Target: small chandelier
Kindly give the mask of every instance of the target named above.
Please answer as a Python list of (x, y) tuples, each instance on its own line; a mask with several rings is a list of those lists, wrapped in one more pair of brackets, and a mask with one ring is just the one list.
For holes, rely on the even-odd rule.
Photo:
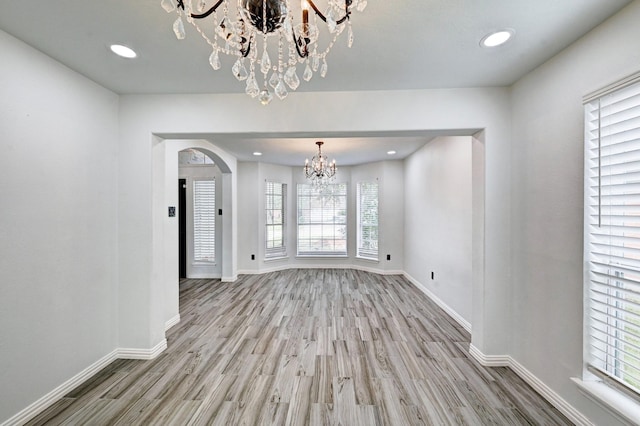
[[(270, 103), (274, 93), (280, 99), (286, 98), (289, 90), (296, 90), (300, 83), (297, 71), (298, 62), (303, 64), (303, 79), (308, 82), (319, 69), (320, 77), (325, 77), (328, 69), (326, 57), (344, 29), (348, 29), (348, 47), (352, 46), (354, 38), (350, 20), (352, 9), (363, 11), (367, 5), (367, 0), (323, 0), (328, 4), (322, 13), (313, 0), (301, 0), (300, 13), (302, 22), (294, 24), (292, 0), (238, 0), (234, 8), (231, 0), (161, 0), (161, 5), (168, 13), (177, 11), (178, 17), (172, 26), (176, 37), (181, 40), (185, 38), (184, 20), (193, 26), (213, 50), (208, 61), (215, 71), (221, 68), (220, 53), (237, 58), (231, 70), (234, 76), (240, 81), (246, 81), (245, 92), (253, 98), (257, 97), (264, 106)], [(320, 36), (319, 24), (326, 24), (329, 40), (321, 47), (318, 43)], [(271, 46), (278, 51), (269, 53), (269, 37), (275, 39)], [(256, 77), (260, 73), (263, 78), (262, 90)], [(310, 8), (313, 12), (312, 20), (308, 19)], [(207, 23), (201, 26), (199, 22)]]
[(322, 140), (315, 143), (318, 147), (318, 153), (312, 157), (311, 162), (307, 159), (305, 159), (304, 172), (307, 179), (311, 180), (312, 184), (322, 187), (326, 186), (332, 179), (334, 177), (337, 170), (335, 159), (331, 162), (329, 162), (326, 156), (322, 154), (321, 148), (323, 144)]

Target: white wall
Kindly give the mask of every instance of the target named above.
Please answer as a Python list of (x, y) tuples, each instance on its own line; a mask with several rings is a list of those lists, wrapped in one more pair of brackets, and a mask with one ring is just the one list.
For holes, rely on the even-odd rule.
[[(404, 221), (405, 195), (404, 184), (405, 180), (404, 161), (385, 161), (382, 166), (383, 168), (383, 184), (380, 189), (380, 197), (384, 200), (384, 204), (379, 204), (379, 252), (384, 264), (383, 269), (395, 271), (404, 270), (404, 235), (405, 225)], [(391, 260), (387, 262), (386, 257), (387, 254), (391, 255)]]
[(415, 280), (440, 299), (467, 322), (472, 323), (472, 303), (472, 239), (473, 235), (472, 220), (473, 207), (472, 198), (472, 136), (460, 137), (440, 137), (432, 141), (405, 160), (405, 218), (404, 249), (405, 257), (404, 270)]
[(115, 349), (117, 341), (116, 314), (116, 237), (116, 169), (118, 114), (118, 97), (113, 94), (8, 35), (0, 31), (0, 195), (2, 205), (0, 230), (0, 422), (9, 418)]
[(640, 69), (640, 3), (636, 1), (563, 52), (518, 82), (512, 89), (513, 121), (512, 178), (514, 190), (512, 196), (512, 253), (510, 262), (513, 266), (513, 322), (503, 327), (511, 331), (513, 357), (537, 377), (598, 424), (614, 425), (616, 421), (579, 393), (569, 378), (582, 376), (583, 318), (583, 120), (582, 96)]
[[(261, 199), (264, 186), (260, 184), (260, 172), (259, 167), (256, 167), (256, 163), (242, 162), (238, 162), (238, 267), (240, 272), (258, 270), (258, 265), (262, 262), (263, 254), (263, 250), (259, 243), (260, 225), (261, 217), (258, 200)], [(255, 260), (251, 260), (251, 255), (255, 256)]]

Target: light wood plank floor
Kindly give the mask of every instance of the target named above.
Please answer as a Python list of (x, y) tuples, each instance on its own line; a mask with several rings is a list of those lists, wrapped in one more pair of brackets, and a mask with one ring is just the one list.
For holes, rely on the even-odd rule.
[(288, 270), (256, 276), (243, 276), (235, 283), (222, 283), (218, 280), (184, 280), (180, 287), (180, 310), (182, 321), (168, 332), (168, 349), (154, 361), (119, 360), (111, 364), (30, 422), (29, 425), (127, 425), (138, 424), (171, 425), (420, 425), (485, 425), (559, 425), (571, 423), (507, 368), (483, 368), (469, 356), (469, 335), (402, 276), (383, 276), (359, 271), (338, 269)]

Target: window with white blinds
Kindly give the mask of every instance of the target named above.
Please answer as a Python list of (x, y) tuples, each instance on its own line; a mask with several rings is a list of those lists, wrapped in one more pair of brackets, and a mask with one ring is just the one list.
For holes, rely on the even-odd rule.
[(358, 213), (357, 234), (357, 256), (360, 257), (374, 260), (378, 260), (378, 182), (360, 182), (357, 186), (357, 209)]
[(194, 260), (198, 261), (215, 262), (215, 221), (216, 217), (215, 194), (215, 180), (193, 180), (193, 217), (194, 239)]
[(265, 212), (266, 216), (265, 225), (265, 258), (283, 257), (286, 256), (285, 233), (285, 224), (286, 184), (267, 181), (265, 189)]
[(309, 184), (298, 184), (297, 189), (298, 225), (297, 242), (297, 252), (299, 256), (343, 256), (347, 254), (347, 184), (329, 184), (322, 188)]
[(585, 189), (585, 255), (589, 273), (585, 278), (588, 297), (589, 366), (612, 378), (636, 394), (640, 394), (640, 83), (636, 83), (588, 102), (585, 106), (585, 176), (586, 180)]

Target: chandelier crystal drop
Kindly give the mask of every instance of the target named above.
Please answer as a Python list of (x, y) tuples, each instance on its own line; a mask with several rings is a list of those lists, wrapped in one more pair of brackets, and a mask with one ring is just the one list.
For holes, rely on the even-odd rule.
[[(348, 35), (346, 46), (351, 47), (354, 41), (353, 31), (351, 27), (351, 16), (353, 11), (363, 12), (368, 0), (245, 0), (161, 0), (161, 6), (168, 13), (178, 14), (173, 23), (173, 31), (179, 40), (186, 39), (185, 23), (191, 24), (212, 49), (208, 61), (214, 70), (222, 68), (221, 54), (234, 57), (232, 73), (240, 82), (246, 80), (245, 92), (252, 97), (258, 97), (263, 104), (269, 104), (274, 92), (279, 99), (287, 98), (288, 88), (292, 91), (296, 90), (300, 83), (299, 75), (306, 81), (310, 81), (315, 72), (324, 78), (328, 71), (327, 56), (346, 26)], [(301, 66), (299, 74), (297, 66)]]
[(333, 180), (337, 170), (335, 159), (330, 162), (327, 157), (328, 156), (322, 154), (322, 145), (325, 144), (321, 141), (317, 141), (316, 144), (318, 147), (318, 153), (312, 157), (311, 161), (305, 159), (304, 171), (306, 178), (310, 180), (313, 185), (323, 188)]

